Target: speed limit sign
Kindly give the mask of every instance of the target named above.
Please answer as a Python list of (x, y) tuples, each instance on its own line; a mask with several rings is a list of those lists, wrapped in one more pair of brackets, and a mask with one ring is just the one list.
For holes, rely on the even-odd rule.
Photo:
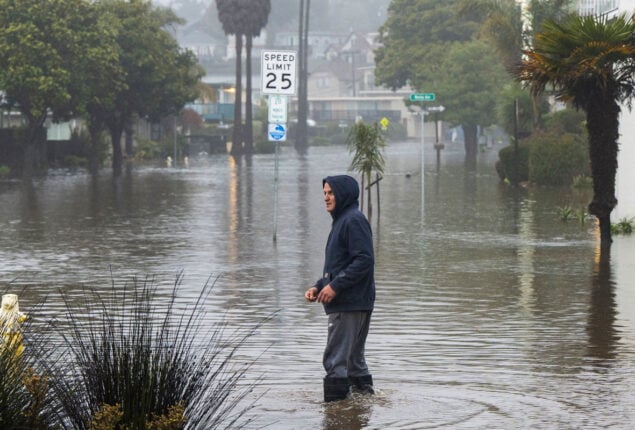
[(297, 55), (296, 51), (262, 51), (261, 72), (262, 80), (261, 84), (262, 94), (289, 95), (296, 95), (296, 63)]

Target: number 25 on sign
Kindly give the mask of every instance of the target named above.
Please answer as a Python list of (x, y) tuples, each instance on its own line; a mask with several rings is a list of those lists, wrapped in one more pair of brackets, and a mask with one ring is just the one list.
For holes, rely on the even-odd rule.
[(261, 86), (262, 94), (293, 95), (296, 93), (296, 65), (297, 53), (294, 51), (262, 51), (261, 71), (262, 79)]

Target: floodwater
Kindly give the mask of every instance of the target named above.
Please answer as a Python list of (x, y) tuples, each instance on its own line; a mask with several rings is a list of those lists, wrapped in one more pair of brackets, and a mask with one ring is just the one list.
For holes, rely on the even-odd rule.
[(367, 346), (367, 359), (376, 383), (377, 395), (323, 405), (321, 355), (326, 335), (326, 319), (320, 305), (304, 302), (303, 291), (319, 276), (330, 219), (322, 204), (321, 177), (346, 172), (351, 158), (345, 147), (314, 147), (304, 157), (287, 147), (280, 152), (278, 199), (274, 191), (275, 156), (262, 154), (238, 163), (224, 154), (192, 160), (189, 168), (136, 167), (114, 182), (106, 169), (96, 180), (87, 175), (58, 172), (32, 184), (0, 182), (0, 289), (19, 293), (23, 312), (45, 301), (41, 313), (63, 315), (63, 304), (56, 293), (61, 289), (80, 302), (82, 285), (110, 288), (112, 278), (152, 275), (167, 285), (183, 270), (182, 295), (195, 297), (209, 277), (217, 277), (209, 310), (226, 317), (230, 326), (248, 328), (277, 311), (254, 335), (245, 354), (258, 357), (247, 378), (263, 378), (253, 394), (256, 401), (249, 428), (294, 429), (631, 429), (635, 421), (635, 237), (616, 236), (609, 259), (599, 259), (597, 232), (593, 221), (561, 223), (555, 209), (576, 199), (568, 190), (515, 190), (500, 185), (493, 167), (498, 147), (480, 154), (477, 166), (465, 166), (462, 148), (451, 145), (442, 151), (438, 167), (433, 149), (425, 155), (425, 201), (421, 204), (418, 143), (389, 144), (385, 177), (381, 182), (381, 212), (379, 220), (375, 193), (373, 223), (376, 252), (377, 302)]

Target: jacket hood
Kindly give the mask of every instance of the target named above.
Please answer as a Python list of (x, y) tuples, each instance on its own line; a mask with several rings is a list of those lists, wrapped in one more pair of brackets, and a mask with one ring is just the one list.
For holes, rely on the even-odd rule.
[(347, 209), (350, 207), (358, 208), (359, 204), (359, 186), (357, 182), (353, 177), (346, 175), (338, 175), (336, 176), (328, 176), (322, 180), (322, 184), (328, 183), (332, 190), (335, 197), (335, 210), (330, 213), (334, 220)]

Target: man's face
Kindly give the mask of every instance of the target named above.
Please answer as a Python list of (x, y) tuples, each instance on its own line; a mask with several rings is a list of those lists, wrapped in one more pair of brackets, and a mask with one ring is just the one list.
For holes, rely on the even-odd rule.
[(331, 188), (329, 184), (325, 182), (324, 185), (323, 192), (324, 190), (324, 199), (326, 207), (326, 210), (330, 213), (334, 211), (336, 202), (335, 201), (335, 197)]

